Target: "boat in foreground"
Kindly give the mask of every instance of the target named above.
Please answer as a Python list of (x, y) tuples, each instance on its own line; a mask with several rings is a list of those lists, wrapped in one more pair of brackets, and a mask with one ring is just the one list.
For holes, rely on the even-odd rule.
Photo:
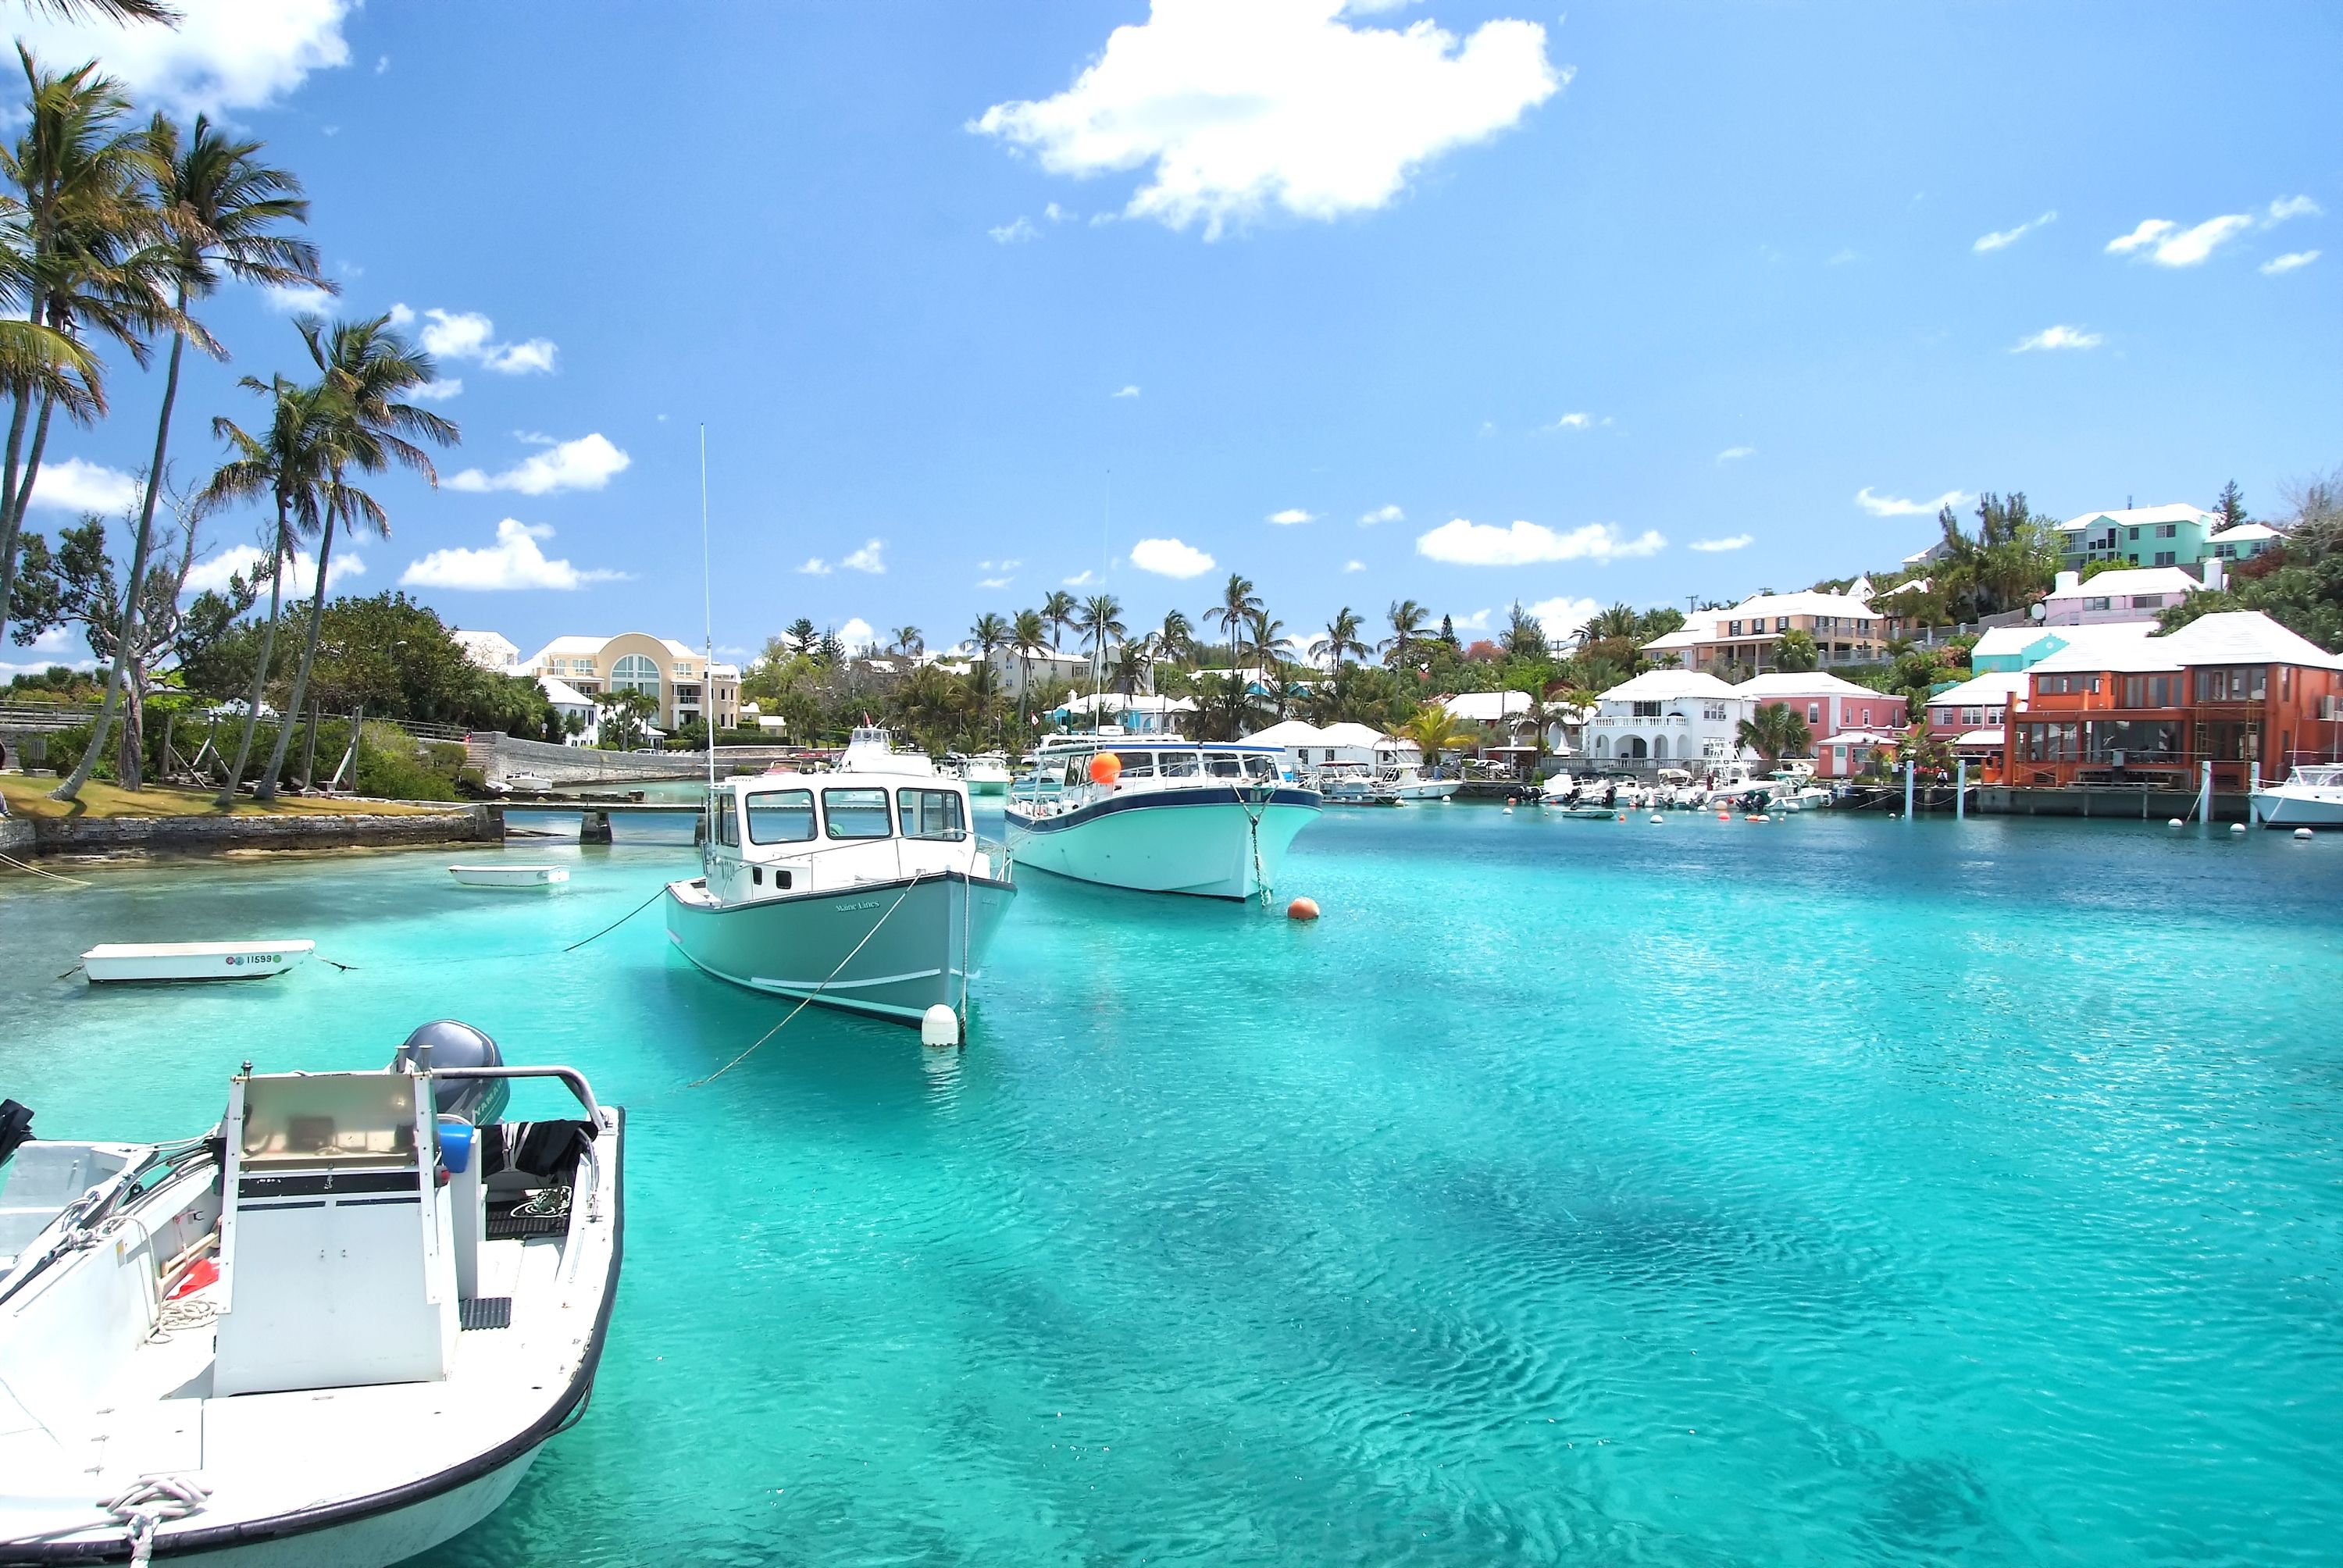
[(1039, 753), (1033, 789), (1021, 784), (1004, 809), (1018, 860), (1069, 878), (1131, 890), (1242, 900), (1271, 889), (1292, 839), (1321, 813), (1319, 792), (1280, 779), (1281, 748), (1237, 743), (1199, 743), (1172, 737), (1077, 736), (1053, 739)]
[(836, 773), (773, 772), (713, 785), (701, 878), (669, 884), (665, 900), (669, 940), (692, 964), (740, 986), (915, 1024), (937, 1003), (964, 1015), (967, 990), (1015, 893), (1006, 850), (975, 837), (965, 781), (938, 774), (927, 757), (894, 755), (880, 731), (857, 731)]
[(569, 879), (569, 870), (565, 867), (547, 865), (461, 864), (448, 867), (449, 874), (462, 886), (498, 889), (541, 889), (566, 884)]
[(279, 974), (306, 962), (314, 954), (314, 940), (287, 939), (246, 941), (99, 944), (85, 952), (80, 960), (87, 979), (95, 983), (256, 979)]
[[(53, 1563), (190, 1559), (230, 1568), (297, 1563), (372, 1568), (427, 1552), (482, 1521), (508, 1497), (546, 1441), (583, 1410), (604, 1343), (620, 1268), (623, 1118), (568, 1068), (508, 1068), (477, 1030), (445, 1021), (416, 1030), (386, 1071), (236, 1075), (215, 1132), (164, 1145), (25, 1141), (0, 1173), (0, 1224), (20, 1232), (0, 1286), (0, 1563)], [(512, 1079), (558, 1080), (581, 1105), (579, 1120), (503, 1121)]]
[(2297, 766), (2283, 782), (2257, 787), (2249, 796), (2253, 818), (2268, 828), (2343, 828), (2343, 762)]

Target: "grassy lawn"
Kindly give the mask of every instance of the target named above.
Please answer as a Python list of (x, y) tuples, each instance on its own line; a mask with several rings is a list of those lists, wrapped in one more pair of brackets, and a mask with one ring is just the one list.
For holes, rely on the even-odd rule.
[[(0, 793), (12, 815), (28, 818), (86, 817), (93, 818), (226, 816), (214, 807), (212, 793), (154, 787), (135, 793), (95, 779), (84, 788), (78, 803), (70, 805), (47, 799), (58, 781), (55, 778), (0, 775)], [(436, 806), (294, 797), (287, 796), (266, 807), (241, 798), (232, 809), (235, 815), (329, 816), (425, 814), (462, 809), (456, 803)]]

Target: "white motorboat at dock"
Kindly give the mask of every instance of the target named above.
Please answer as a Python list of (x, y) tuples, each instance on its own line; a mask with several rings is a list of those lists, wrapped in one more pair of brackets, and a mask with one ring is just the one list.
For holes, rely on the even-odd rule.
[[(547, 1440), (578, 1417), (590, 1392), (615, 1301), (621, 1253), (623, 1118), (568, 1068), (506, 1068), (487, 1036), (447, 1021), (417, 1030), (384, 1071), (236, 1075), (224, 1119), (210, 1135), (158, 1144), (25, 1141), (11, 1157), (0, 1138), (0, 1562), (35, 1564), (187, 1559), (235, 1568), (302, 1564), (374, 1568), (428, 1551), (482, 1521), (509, 1496)], [(501, 1120), (514, 1079), (557, 1080), (583, 1107), (580, 1119), (519, 1123)]]
[(89, 981), (96, 983), (246, 980), (280, 974), (307, 961), (314, 953), (315, 942), (305, 938), (240, 941), (143, 943), (113, 943), (96, 945), (81, 955), (81, 966)]
[(697, 968), (740, 986), (916, 1024), (938, 1003), (964, 1013), (967, 988), (1015, 893), (1006, 850), (976, 839), (965, 780), (939, 774), (927, 757), (894, 753), (882, 729), (858, 729), (835, 773), (771, 772), (713, 784), (702, 878), (669, 884), (665, 901), (669, 940)]
[(2252, 817), (2267, 828), (2343, 828), (2343, 762), (2296, 766), (2283, 782), (2257, 786), (2249, 795)]
[(1040, 751), (1031, 790), (1022, 780), (1005, 809), (1019, 862), (1081, 880), (1140, 890), (1244, 900), (1270, 889), (1293, 837), (1319, 815), (1323, 799), (1317, 790), (1287, 783), (1281, 777), (1282, 747), (1238, 742), (1196, 742), (1168, 736), (1092, 736), (1053, 737)]
[(569, 882), (569, 869), (553, 865), (493, 864), (459, 864), (449, 866), (448, 870), (457, 882), (462, 886), (498, 889), (543, 889), (560, 886)]

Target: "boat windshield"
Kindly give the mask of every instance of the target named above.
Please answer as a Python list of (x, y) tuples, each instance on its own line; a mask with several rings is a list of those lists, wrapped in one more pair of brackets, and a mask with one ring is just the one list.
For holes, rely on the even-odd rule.
[(1204, 771), (1212, 778), (1237, 779), (1242, 776), (1243, 770), (1242, 756), (1232, 752), (1208, 751), (1203, 754)]
[(832, 789), (822, 790), (822, 808), (829, 837), (834, 839), (888, 839), (891, 832), (886, 789), (876, 788), (853, 789)]
[(1242, 759), (1245, 773), (1249, 778), (1258, 780), (1274, 779), (1279, 774), (1274, 760), (1265, 756), (1249, 753)]
[(746, 812), (749, 842), (758, 845), (809, 841), (815, 837), (814, 807), (810, 789), (755, 791), (746, 797)]
[(906, 838), (956, 840), (966, 837), (960, 794), (950, 789), (898, 789), (897, 800), (903, 834)]
[(1192, 779), (1200, 776), (1201, 765), (1199, 757), (1195, 752), (1158, 752), (1158, 770), (1161, 777), (1171, 779)]
[(1154, 754), (1145, 751), (1115, 752), (1121, 766), (1121, 777), (1127, 779), (1154, 777), (1156, 769)]

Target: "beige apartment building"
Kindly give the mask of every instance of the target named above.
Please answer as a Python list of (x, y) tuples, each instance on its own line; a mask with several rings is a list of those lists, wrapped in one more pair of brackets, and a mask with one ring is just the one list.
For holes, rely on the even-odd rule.
[(591, 699), (632, 689), (651, 696), (657, 704), (653, 724), (665, 731), (698, 719), (712, 707), (715, 728), (735, 728), (739, 717), (739, 671), (735, 665), (708, 662), (702, 654), (677, 641), (632, 631), (613, 637), (569, 636), (557, 638), (515, 668), (514, 673), (557, 680)]

